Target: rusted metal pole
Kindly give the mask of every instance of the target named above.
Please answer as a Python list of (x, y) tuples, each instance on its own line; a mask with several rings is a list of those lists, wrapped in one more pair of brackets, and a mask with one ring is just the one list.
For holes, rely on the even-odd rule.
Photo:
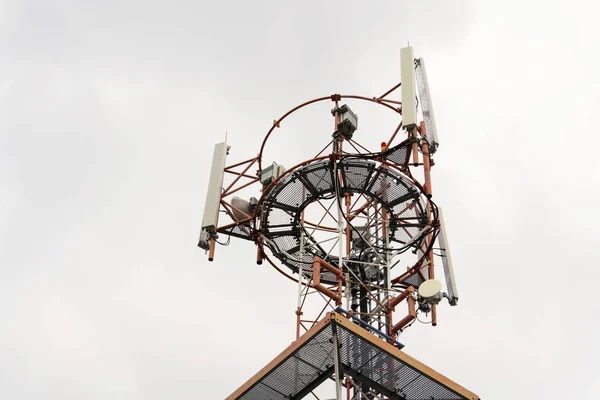
[(415, 167), (419, 165), (419, 161), (418, 142), (417, 131), (416, 126), (413, 130), (412, 135), (414, 141), (412, 145), (412, 150), (413, 166), (416, 166)]
[(413, 291), (414, 293), (414, 287), (410, 286), (400, 294), (397, 296), (388, 300), (388, 309), (391, 311), (401, 302), (405, 299), (412, 295)]
[(226, 172), (230, 172), (229, 170), (236, 167), (240, 166), (247, 163), (254, 163), (258, 159), (256, 156), (255, 158), (249, 159), (226, 167), (225, 170)]
[(401, 83), (399, 83), (387, 91), (376, 99), (380, 100), (384, 98), (389, 94), (401, 86)]
[(395, 334), (416, 318), (415, 302), (411, 295), (410, 297), (407, 298), (408, 308), (408, 315), (406, 316), (393, 326), (392, 331)]
[[(421, 143), (421, 147), (423, 152), (423, 156), (424, 178), (425, 182), (424, 186), (426, 195), (429, 198), (433, 197), (432, 196), (431, 177), (430, 173), (431, 169), (431, 165), (429, 153), (429, 149), (427, 141), (423, 139)], [(425, 128), (425, 123), (422, 121), (420, 125), (421, 134), (424, 138), (426, 133)]]
[[(338, 306), (341, 305), (341, 291), (340, 289), (342, 277), (341, 270), (335, 267), (318, 257), (315, 257), (313, 264), (313, 287), (320, 292), (325, 295), (334, 300)], [(338, 286), (338, 293), (335, 292), (328, 288), (320, 282), (320, 273), (321, 267), (322, 267), (333, 273), (337, 278), (339, 283)]]
[(215, 246), (216, 245), (214, 237), (209, 240), (209, 251), (208, 260), (212, 262), (214, 260)]
[(346, 400), (351, 400), (351, 387), (352, 385), (349, 377), (346, 377), (345, 383), (346, 385), (346, 394), (347, 392)]

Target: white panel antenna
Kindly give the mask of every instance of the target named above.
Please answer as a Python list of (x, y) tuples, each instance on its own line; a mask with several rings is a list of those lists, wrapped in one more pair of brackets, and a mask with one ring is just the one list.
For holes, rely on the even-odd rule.
[(459, 297), (455, 279), (452, 261), (445, 226), (442, 209), (438, 207), (438, 213), (440, 224), (440, 230), (438, 238), (440, 247), (441, 249), (442, 261), (450, 304), (453, 306), (457, 305)]
[(202, 224), (202, 230), (211, 231), (217, 228), (222, 189), (223, 188), (224, 172), (228, 147), (226, 142), (222, 142), (215, 145), (208, 188), (205, 205)]
[(419, 58), (416, 63), (415, 71), (418, 90), (419, 90), (420, 104), (425, 124), (426, 137), (429, 147), (429, 153), (432, 154), (436, 151), (439, 144), (436, 127), (430, 92), (425, 67), (425, 63), (423, 58)]
[(414, 56), (412, 47), (407, 47), (400, 50), (401, 62), (401, 90), (402, 112), (402, 125), (407, 130), (412, 130), (417, 124), (416, 101), (415, 75), (414, 64)]

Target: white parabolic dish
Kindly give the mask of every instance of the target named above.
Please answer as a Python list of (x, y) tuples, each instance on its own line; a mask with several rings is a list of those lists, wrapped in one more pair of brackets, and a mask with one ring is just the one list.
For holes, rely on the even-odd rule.
[(440, 281), (433, 279), (429, 279), (431, 280), (427, 280), (420, 285), (418, 289), (418, 293), (422, 298), (426, 299), (430, 299), (436, 297), (441, 291), (442, 287)]

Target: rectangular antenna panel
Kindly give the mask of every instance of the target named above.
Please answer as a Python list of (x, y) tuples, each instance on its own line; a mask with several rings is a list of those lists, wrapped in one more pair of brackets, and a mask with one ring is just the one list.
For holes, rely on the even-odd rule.
[(446, 282), (448, 294), (450, 298), (450, 305), (457, 305), (459, 296), (457, 290), (452, 261), (445, 226), (442, 209), (438, 207), (440, 226), (440, 232), (438, 238), (441, 250), (442, 260)]
[(435, 152), (439, 144), (438, 140), (432, 103), (425, 67), (425, 63), (423, 58), (419, 58), (415, 69), (417, 85), (419, 92), (420, 104), (425, 124), (426, 138), (429, 145), (429, 152), (431, 153)]
[(206, 199), (202, 224), (202, 230), (213, 230), (217, 228), (218, 217), (219, 213), (221, 196), (223, 185), (225, 164), (228, 147), (226, 141), (215, 145), (213, 156), (212, 165), (210, 174), (209, 183)]
[(400, 50), (401, 62), (401, 90), (402, 112), (402, 123), (405, 129), (410, 130), (415, 127), (417, 123), (416, 104), (416, 97), (415, 78), (413, 47), (407, 47)]

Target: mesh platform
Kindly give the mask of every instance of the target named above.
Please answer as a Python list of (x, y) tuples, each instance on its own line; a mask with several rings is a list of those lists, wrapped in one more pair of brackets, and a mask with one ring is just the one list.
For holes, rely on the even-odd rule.
[[(305, 230), (305, 251), (301, 254), (300, 250), (301, 220), (302, 211), (310, 204), (321, 199), (331, 198), (337, 194), (334, 178), (335, 167), (341, 172), (342, 181), (339, 188), (342, 193), (362, 194), (387, 210), (389, 217), (390, 238), (396, 247), (420, 247), (425, 234), (423, 230), (428, 222), (425, 210), (426, 199), (411, 179), (397, 170), (376, 162), (368, 157), (358, 158), (353, 155), (340, 159), (336, 167), (331, 160), (321, 160), (313, 162), (293, 171), (272, 187), (262, 206), (263, 210), (260, 227), (261, 233), (270, 240), (265, 244), (282, 263), (296, 273), (302, 264), (308, 279), (312, 273), (310, 267), (316, 255), (337, 267), (338, 256), (327, 256), (328, 252)], [(379, 162), (383, 157), (388, 162), (405, 167), (409, 149), (408, 144), (403, 143), (380, 155)], [(321, 282), (328, 284), (337, 284), (337, 279), (330, 271), (322, 270)]]
[(331, 313), (318, 323), (231, 395), (226, 400), (278, 400), (301, 399), (326, 380), (333, 377), (334, 369), (333, 338), (336, 334), (339, 342), (339, 367), (342, 372), (350, 376), (364, 388), (368, 386), (391, 399), (420, 400), (478, 400), (479, 396), (462, 387), (340, 315), (336, 313)]

